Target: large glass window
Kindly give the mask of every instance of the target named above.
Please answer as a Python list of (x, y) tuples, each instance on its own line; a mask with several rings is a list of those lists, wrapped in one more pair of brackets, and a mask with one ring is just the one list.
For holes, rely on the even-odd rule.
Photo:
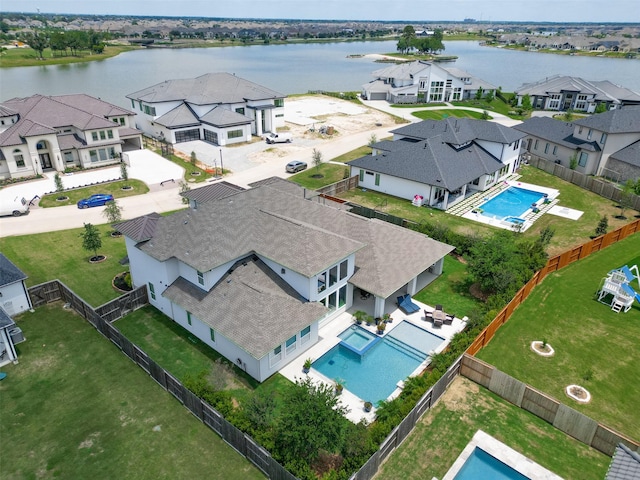
[(381, 174), (377, 173), (375, 175), (375, 185), (378, 186), (380, 185), (380, 175)]
[(579, 163), (578, 161), (579, 166), (583, 167), (587, 165), (586, 164), (588, 159), (588, 154), (585, 152), (581, 152), (579, 159)]
[(337, 307), (337, 294), (338, 293), (334, 292), (328, 296), (328, 303), (327, 307), (331, 310), (335, 310)]
[(431, 101), (441, 101), (443, 96), (444, 88), (444, 81), (432, 81), (431, 84), (429, 99)]
[(363, 182), (364, 180), (364, 170), (361, 169), (359, 172), (359, 182)]
[(607, 137), (607, 134), (603, 132), (601, 136), (600, 143), (600, 144), (604, 145), (606, 141)]
[(277, 346), (270, 354), (270, 366), (272, 366), (276, 364), (281, 360), (282, 356), (282, 350), (281, 346)]
[(25, 167), (25, 163), (23, 155), (21, 151), (22, 150), (17, 149), (13, 151), (13, 156), (15, 161), (18, 168), (23, 168)]
[(92, 140), (94, 141), (98, 141), (98, 132), (94, 131), (93, 133), (92, 131)]
[(291, 337), (286, 341), (286, 351), (287, 355), (288, 355), (296, 349), (296, 335), (295, 335)]
[(105, 140), (106, 139), (106, 135), (105, 131), (101, 130), (103, 131), (98, 132), (100, 133), (100, 138), (101, 140)]
[(346, 304), (347, 294), (347, 285), (343, 285), (339, 290), (338, 295), (338, 307), (342, 307)]
[(280, 98), (276, 99), (275, 98), (274, 103), (275, 107), (283, 107), (284, 105), (284, 99)]
[(114, 138), (113, 131), (111, 130), (107, 130), (107, 135), (108, 139), (112, 139)]
[(342, 280), (347, 277), (348, 271), (348, 261), (346, 260), (340, 263), (340, 280)]
[(230, 139), (239, 138), (243, 137), (243, 130), (233, 130), (227, 132), (227, 138)]
[(318, 275), (317, 280), (318, 294), (326, 289), (326, 272), (325, 272)]
[(337, 283), (338, 275), (338, 268), (339, 267), (335, 266), (329, 270), (329, 288)]

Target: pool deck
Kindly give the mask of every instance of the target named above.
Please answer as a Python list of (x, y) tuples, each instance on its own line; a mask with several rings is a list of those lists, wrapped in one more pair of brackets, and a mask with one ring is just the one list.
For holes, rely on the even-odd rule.
[(539, 480), (563, 480), (561, 477), (548, 470), (491, 436), (479, 429), (475, 434), (449, 470), (441, 480), (453, 480), (457, 474), (474, 451), (476, 447), (480, 448), (492, 456), (528, 478)]
[[(305, 375), (302, 370), (305, 359), (310, 358), (315, 361), (340, 342), (339, 334), (354, 324), (353, 319), (353, 313), (359, 308), (356, 303), (351, 308), (320, 328), (318, 342), (303, 354), (281, 369), (279, 373), (294, 382)], [(420, 308), (419, 312), (408, 315), (398, 309), (390, 311), (392, 322), (386, 325), (385, 336), (404, 320), (405, 320), (446, 340), (436, 349), (435, 353), (442, 351), (448, 344), (453, 335), (465, 328), (466, 322), (455, 317), (452, 324), (435, 328), (433, 324), (425, 320), (423, 310), (434, 311), (432, 307), (412, 299)], [(340, 397), (341, 403), (349, 409), (346, 417), (354, 423), (359, 423), (362, 419), (371, 424), (375, 418), (375, 405), (370, 412), (365, 412), (363, 399), (348, 391), (348, 385), (346, 385)], [(333, 380), (326, 377), (312, 367), (308, 375), (312, 380), (330, 385), (334, 384)], [(416, 368), (410, 376), (414, 376), (422, 372), (428, 366), (429, 358)], [(399, 380), (397, 389), (389, 396), (387, 400), (394, 398), (400, 394), (403, 382)], [(367, 326), (363, 323), (361, 327), (377, 335), (376, 325)], [(375, 379), (375, 375), (372, 371), (372, 379)]]

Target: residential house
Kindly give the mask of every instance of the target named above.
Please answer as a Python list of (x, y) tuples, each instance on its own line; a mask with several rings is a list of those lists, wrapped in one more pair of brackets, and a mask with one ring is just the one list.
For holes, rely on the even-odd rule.
[(522, 101), (525, 95), (529, 95), (532, 107), (536, 109), (563, 111), (571, 110), (582, 112), (593, 113), (600, 104), (604, 104), (607, 110), (618, 108), (624, 105), (640, 105), (640, 94), (631, 90), (608, 81), (589, 81), (578, 77), (564, 76), (558, 75), (536, 82), (523, 85), (515, 91), (519, 105), (522, 105)]
[(435, 241), (419, 233), (388, 223), (355, 215), (331, 204), (307, 199), (303, 188), (280, 179), (261, 183), (254, 188), (201, 203), (192, 208), (164, 217), (157, 214), (147, 215), (116, 225), (125, 237), (132, 278), (134, 286), (147, 285), (151, 304), (259, 381), (263, 381), (316, 344), (320, 326), (332, 320), (351, 306), (355, 293), (367, 292), (375, 297), (375, 315), (380, 316), (393, 308), (390, 303), (401, 293), (414, 294), (442, 272), (443, 259), (454, 247)]
[(439, 121), (429, 120), (405, 126), (393, 131), (393, 141), (383, 141), (372, 145), (372, 154), (349, 162), (352, 176), (359, 175), (359, 186), (409, 200), (420, 199), (418, 203), (446, 210), (472, 193), (486, 190), (515, 171), (519, 163), (520, 141), (526, 134), (493, 122), (479, 120), (449, 118)]
[(220, 146), (250, 141), (252, 135), (260, 136), (267, 132), (275, 131), (279, 127), (284, 126), (284, 95), (270, 89), (228, 73), (209, 73), (195, 78), (168, 80), (128, 95), (132, 108), (139, 111), (138, 125), (147, 135), (174, 143), (201, 140)]
[(99, 99), (83, 94), (51, 96), (36, 95), (8, 100), (0, 104), (0, 178), (16, 178), (40, 174), (48, 170), (63, 171), (70, 167), (93, 168), (119, 162), (123, 151), (143, 148), (141, 132), (134, 128), (134, 113)]
[(373, 72), (374, 80), (364, 85), (362, 89), (362, 98), (369, 100), (386, 100), (391, 103), (425, 103), (454, 101), (472, 98), (481, 87), (483, 91), (495, 91), (496, 87), (472, 76), (468, 73), (457, 68), (444, 67), (436, 63), (424, 61), (417, 61), (393, 65)]
[(640, 177), (640, 158), (638, 154), (640, 147), (640, 106), (627, 106), (621, 108), (579, 119), (573, 122), (560, 121), (547, 117), (534, 117), (514, 127), (527, 135), (524, 146), (525, 150), (531, 154), (576, 170), (584, 174), (606, 176), (617, 181), (635, 180)]
[(11, 317), (15, 315), (31, 309), (32, 306), (25, 283), (27, 276), (5, 256), (0, 252), (0, 365), (2, 365), (17, 360), (16, 344), (24, 340), (20, 327), (19, 329)]

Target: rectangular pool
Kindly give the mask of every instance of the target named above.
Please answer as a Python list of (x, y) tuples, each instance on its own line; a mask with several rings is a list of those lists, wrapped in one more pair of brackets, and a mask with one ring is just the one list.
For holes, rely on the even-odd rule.
[(517, 187), (511, 186), (486, 202), (480, 206), (483, 215), (501, 220), (510, 219), (517, 219), (526, 213), (532, 207), (533, 203), (537, 203), (545, 197), (544, 193)]
[(477, 446), (454, 478), (454, 480), (528, 480), (528, 478), (504, 463), (494, 457)]
[[(397, 383), (410, 375), (428, 356), (428, 352), (434, 351), (445, 340), (404, 320), (384, 336), (376, 338), (377, 341), (366, 341), (367, 336), (374, 335), (360, 327), (351, 327), (338, 335), (343, 341), (334, 347), (313, 363), (313, 367), (326, 377), (334, 381), (338, 379), (344, 382), (344, 387), (364, 401), (370, 401), (375, 405), (379, 400), (384, 400), (396, 389)], [(353, 345), (360, 345), (360, 341), (365, 343), (359, 353)], [(345, 340), (354, 344), (345, 345)]]

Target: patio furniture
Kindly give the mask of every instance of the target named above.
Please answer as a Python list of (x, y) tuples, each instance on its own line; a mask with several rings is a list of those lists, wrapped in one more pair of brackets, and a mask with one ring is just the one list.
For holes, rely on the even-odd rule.
[(412, 302), (410, 294), (407, 294), (397, 297), (397, 306), (407, 314), (411, 314), (419, 311), (421, 307)]
[(444, 324), (447, 325), (451, 325), (453, 321), (454, 317), (453, 315), (447, 315), (449, 314), (445, 315), (445, 319), (443, 321)]
[(434, 319), (433, 317), (433, 313), (426, 310), (424, 310), (425, 317), (425, 321), (427, 321), (433, 323)]
[(440, 304), (436, 304), (435, 306), (435, 310), (439, 311), (443, 311), (443, 306)]
[(434, 322), (434, 327), (441, 327), (443, 324), (446, 318), (446, 314), (441, 310), (434, 310), (433, 315)]

